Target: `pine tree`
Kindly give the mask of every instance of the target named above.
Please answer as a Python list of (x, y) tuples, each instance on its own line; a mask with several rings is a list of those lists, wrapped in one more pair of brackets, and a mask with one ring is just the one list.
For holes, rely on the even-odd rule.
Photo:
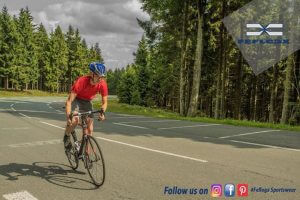
[(39, 82), (38, 85), (38, 89), (43, 90), (45, 90), (46, 74), (46, 69), (49, 68), (50, 62), (49, 63), (50, 51), (50, 43), (47, 32), (42, 23), (41, 23), (38, 28), (38, 32), (35, 34), (36, 48), (37, 53), (38, 67), (40, 74)]
[(30, 83), (35, 86), (37, 82), (39, 77), (39, 72), (37, 62), (36, 47), (34, 35), (34, 31), (35, 29), (33, 23), (33, 18), (28, 8), (25, 9), (21, 9), (19, 15), (19, 17), (17, 21), (18, 32), (20, 35), (20, 44), (19, 48), (20, 52), (18, 59), (18, 69), (20, 70), (19, 83), (22, 87), (22, 90), (24, 86), (27, 91), (28, 87), (29, 82)]
[(4, 80), (4, 85), (5, 89), (8, 89), (9, 85), (9, 81), (11, 77), (15, 77), (13, 75), (15, 69), (16, 69), (15, 65), (16, 61), (15, 62), (16, 57), (15, 52), (17, 49), (18, 40), (17, 29), (16, 25), (8, 13), (8, 9), (4, 6), (2, 10), (0, 24), (0, 33), (1, 31), (0, 38), (0, 76), (5, 79)]
[(46, 77), (47, 81), (46, 85), (48, 89), (54, 92), (54, 91), (59, 92), (60, 87), (61, 83), (65, 83), (65, 75), (67, 72), (67, 56), (68, 50), (67, 45), (65, 41), (64, 35), (59, 25), (55, 30), (55, 32), (50, 34), (50, 56), (49, 61), (50, 63), (49, 68), (46, 69)]
[[(140, 42), (139, 43), (137, 51), (135, 55), (136, 55), (135, 60), (135, 64), (137, 71), (138, 81), (138, 85), (139, 99), (141, 99), (140, 104), (144, 106), (146, 105), (146, 98), (148, 89), (149, 80), (150, 76), (149, 71), (147, 67), (147, 62), (148, 52), (147, 47), (146, 40), (144, 36), (142, 36), (142, 38)], [(138, 100), (134, 103), (137, 104)]]

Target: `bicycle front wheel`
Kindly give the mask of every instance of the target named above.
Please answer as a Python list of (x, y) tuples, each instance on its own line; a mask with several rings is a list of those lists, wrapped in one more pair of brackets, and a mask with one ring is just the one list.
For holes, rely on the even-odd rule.
[(70, 138), (71, 142), (71, 146), (68, 148), (66, 149), (65, 147), (65, 153), (72, 169), (75, 170), (78, 168), (78, 151), (76, 150), (74, 137), (72, 135)]
[(99, 186), (103, 185), (105, 178), (105, 165), (103, 155), (99, 145), (94, 137), (90, 136), (88, 136), (87, 139), (87, 143), (85, 149), (86, 149), (85, 154), (85, 165), (90, 176), (94, 184), (99, 187)]

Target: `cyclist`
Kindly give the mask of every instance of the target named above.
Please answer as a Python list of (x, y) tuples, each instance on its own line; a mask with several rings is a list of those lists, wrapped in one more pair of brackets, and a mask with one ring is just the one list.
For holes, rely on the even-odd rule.
[[(76, 135), (74, 130), (79, 122), (79, 118), (74, 116), (71, 122), (70, 115), (72, 110), (74, 113), (78, 112), (85, 112), (93, 110), (91, 100), (95, 97), (97, 93), (100, 93), (102, 97), (102, 104), (101, 109), (103, 113), (98, 116), (99, 120), (105, 120), (105, 116), (104, 113), (107, 108), (107, 103), (108, 89), (107, 84), (105, 78), (106, 71), (106, 67), (102, 63), (94, 62), (89, 64), (89, 68), (91, 72), (89, 75), (79, 77), (72, 86), (71, 91), (66, 102), (66, 111), (67, 123), (63, 140), (65, 148), (70, 148), (71, 146), (70, 137), (71, 133), (76, 139)], [(90, 115), (87, 126), (88, 134), (92, 135), (93, 127), (93, 115)]]

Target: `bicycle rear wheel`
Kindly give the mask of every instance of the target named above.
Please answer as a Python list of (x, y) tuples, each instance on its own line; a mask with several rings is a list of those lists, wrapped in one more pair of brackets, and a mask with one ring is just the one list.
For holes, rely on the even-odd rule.
[(78, 162), (79, 164), (78, 155), (78, 151), (76, 150), (74, 138), (72, 134), (71, 133), (70, 139), (72, 147), (68, 149), (65, 149), (65, 153), (72, 169), (75, 170), (78, 168)]
[(88, 136), (86, 142), (87, 140), (85, 155), (85, 166), (94, 184), (99, 187), (99, 186), (103, 185), (105, 178), (105, 165), (103, 155), (101, 151), (100, 147), (95, 138), (91, 136)]

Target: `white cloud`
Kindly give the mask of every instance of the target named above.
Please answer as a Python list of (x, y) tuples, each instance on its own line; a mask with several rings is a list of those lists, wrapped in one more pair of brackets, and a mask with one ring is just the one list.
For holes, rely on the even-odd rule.
[(53, 27), (60, 25), (64, 32), (68, 31), (68, 26), (71, 25), (75, 28), (78, 28), (82, 36), (89, 45), (94, 44), (98, 42), (102, 51), (103, 56), (108, 67), (123, 67), (134, 60), (132, 53), (137, 49), (138, 42), (141, 38), (143, 31), (138, 25), (136, 19), (137, 18), (144, 20), (149, 19), (149, 16), (140, 9), (142, 4), (137, 0), (55, 0), (18, 0), (18, 2), (9, 0), (1, 0), (0, 4), (9, 4), (9, 8), (17, 11), (21, 8), (28, 6), (34, 18), (34, 23), (43, 23), (48, 32), (52, 30)]

